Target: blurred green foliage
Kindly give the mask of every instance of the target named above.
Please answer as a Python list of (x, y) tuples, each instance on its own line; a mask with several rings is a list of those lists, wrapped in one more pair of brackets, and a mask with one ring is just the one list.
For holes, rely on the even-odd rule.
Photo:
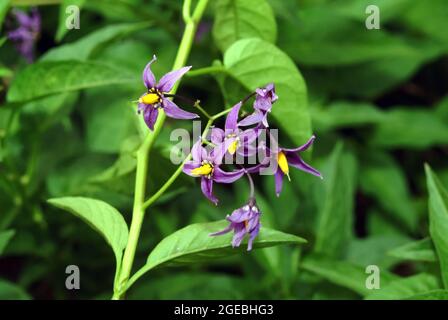
[[(267, 248), (218, 259), (212, 255), (199, 263), (150, 270), (129, 292), (129, 299), (256, 299), (447, 299), (448, 281), (448, 74), (448, 34), (446, 30), (447, 0), (257, 0), (211, 0), (188, 62), (196, 69), (213, 65), (225, 72), (185, 78), (178, 93), (201, 101), (212, 115), (239, 100), (251, 89), (275, 81), (280, 98), (273, 110), (273, 123), (279, 128), (283, 146), (302, 144), (313, 132), (317, 137), (311, 161), (324, 174), (324, 181), (294, 171), (279, 198), (274, 195), (273, 177), (258, 177), (256, 183), (263, 225), (308, 239), (307, 244)], [(80, 196), (104, 200), (120, 211), (129, 226), (133, 199), (135, 152), (146, 132), (131, 102), (142, 93), (141, 72), (153, 53), (159, 57), (154, 69), (156, 76), (170, 70), (183, 29), (181, 1), (96, 0), (81, 2), (81, 30), (67, 30), (63, 28), (64, 5), (39, 6), (43, 26), (37, 45), (38, 60), (28, 67), (9, 40), (0, 41), (0, 277), (0, 298), (73, 299), (110, 297), (115, 268), (113, 255), (103, 240), (83, 222), (47, 204), (49, 198)], [(220, 220), (246, 200), (247, 186), (243, 180), (230, 187), (219, 187), (220, 207), (205, 202), (194, 180), (181, 176), (165, 195), (149, 211), (143, 228), (134, 266), (143, 266), (151, 250), (164, 238), (190, 224)], [(180, 126), (190, 129), (190, 122), (167, 120), (152, 153), (148, 182), (149, 193), (154, 193), (176, 168), (169, 160), (171, 130)], [(81, 290), (68, 291), (65, 287), (65, 268), (72, 263), (81, 269)], [(368, 290), (365, 285), (367, 264), (381, 267), (381, 290)], [(381, 30), (366, 30), (366, 6), (373, 4), (380, 8)], [(1, 40), (6, 34), (10, 17), (7, 13), (14, 0), (0, 3)], [(111, 244), (122, 245), (113, 234), (104, 236)]]

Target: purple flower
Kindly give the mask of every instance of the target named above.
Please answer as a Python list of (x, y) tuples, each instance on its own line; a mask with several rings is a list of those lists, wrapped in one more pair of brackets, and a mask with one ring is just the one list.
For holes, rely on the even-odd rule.
[(224, 230), (214, 233), (210, 234), (210, 236), (216, 236), (225, 234), (233, 230), (234, 234), (232, 242), (232, 247), (239, 247), (244, 238), (248, 233), (249, 237), (247, 250), (250, 251), (252, 248), (253, 241), (258, 234), (261, 226), (260, 221), (260, 212), (255, 203), (250, 203), (242, 207), (233, 211), (231, 215), (227, 215), (226, 220), (231, 223)]
[(296, 148), (289, 149), (276, 146), (275, 148), (269, 148), (265, 146), (261, 147), (265, 150), (266, 154), (265, 158), (257, 165), (246, 169), (246, 173), (256, 173), (263, 169), (270, 168), (274, 168), (275, 187), (276, 195), (279, 196), (281, 192), (283, 183), (283, 177), (286, 175), (290, 181), (289, 172), (289, 167), (290, 165), (294, 167), (318, 177), (323, 178), (320, 172), (304, 162), (299, 153), (306, 150), (311, 146), (315, 139), (314, 134), (305, 144)]
[(272, 108), (272, 104), (278, 100), (278, 97), (275, 93), (275, 86), (271, 83), (264, 88), (260, 88), (256, 89), (256, 95), (254, 105), (255, 112), (245, 118), (239, 122), (238, 126), (247, 126), (255, 124), (262, 124), (265, 128), (269, 127), (267, 120), (268, 113), (270, 113)]
[(35, 43), (38, 39), (41, 27), (41, 19), (38, 10), (34, 7), (29, 14), (17, 9), (13, 9), (12, 12), (18, 24), (17, 29), (10, 31), (7, 35), (9, 39), (15, 42), (17, 49), (21, 55), (25, 58), (28, 63), (32, 63), (34, 59), (34, 51)]
[(254, 154), (256, 151), (256, 149), (251, 147), (251, 143), (256, 139), (258, 135), (256, 130), (250, 129), (243, 131), (238, 128), (238, 117), (239, 111), (242, 105), (241, 101), (234, 106), (228, 114), (225, 123), (224, 130), (219, 128), (213, 128), (211, 131), (211, 142), (216, 145), (224, 144), (228, 145), (227, 152), (233, 155), (238, 151), (238, 153), (244, 156), (248, 156)]
[(192, 119), (200, 117), (196, 114), (185, 111), (181, 109), (173, 102), (166, 97), (176, 83), (191, 67), (191, 66), (184, 67), (166, 74), (156, 83), (155, 77), (150, 67), (153, 62), (158, 58), (154, 55), (152, 60), (147, 64), (143, 72), (143, 81), (148, 91), (140, 97), (138, 101), (138, 111), (143, 113), (145, 122), (151, 131), (154, 129), (154, 125), (157, 119), (159, 111), (158, 109), (162, 108), (167, 116), (176, 119)]
[(289, 165), (316, 176), (322, 178), (320, 172), (304, 162), (300, 156), (299, 153), (308, 149), (312, 144), (315, 139), (314, 134), (305, 144), (296, 148), (289, 149), (285, 148), (277, 148), (277, 150), (271, 154), (271, 160), (277, 161), (277, 168), (275, 174), (275, 188), (277, 196), (280, 194), (282, 187), (284, 175), (288, 176), (288, 180), (290, 180), (289, 173)]
[(192, 156), (192, 160), (185, 163), (183, 167), (183, 172), (191, 176), (201, 178), (201, 189), (204, 195), (215, 204), (217, 204), (218, 200), (213, 194), (213, 182), (222, 183), (232, 183), (241, 177), (244, 173), (244, 169), (229, 172), (223, 171), (220, 167), (227, 145), (223, 144), (215, 148), (208, 153), (204, 147), (202, 147), (202, 141), (201, 139), (193, 145), (191, 152)]

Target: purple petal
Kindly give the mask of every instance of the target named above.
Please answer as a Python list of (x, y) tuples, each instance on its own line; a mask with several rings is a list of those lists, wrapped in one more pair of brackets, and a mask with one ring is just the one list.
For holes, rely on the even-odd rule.
[(242, 120), (238, 123), (238, 126), (249, 126), (255, 124), (256, 124), (262, 121), (264, 116), (262, 112), (257, 110), (256, 111)]
[(213, 180), (205, 177), (202, 177), (201, 180), (201, 189), (204, 195), (211, 201), (217, 206), (218, 200), (213, 194)]
[(285, 151), (290, 152), (298, 152), (307, 150), (313, 143), (316, 137), (313, 135), (305, 144), (296, 148), (286, 149), (288, 148), (281, 148)]
[(198, 176), (191, 173), (192, 170), (201, 166), (201, 162), (195, 161), (187, 161), (183, 166), (182, 171), (186, 174), (193, 177), (197, 177)]
[(251, 251), (253, 246), (253, 242), (257, 235), (258, 235), (261, 225), (258, 222), (258, 224), (254, 230), (250, 232), (250, 237), (248, 241), (248, 244), (247, 251)]
[(153, 73), (150, 68), (152, 63), (157, 60), (156, 56), (154, 55), (153, 54), (153, 59), (148, 63), (144, 69), (142, 77), (143, 81), (145, 85), (148, 90), (155, 87), (156, 83), (154, 74)]
[(213, 176), (213, 180), (218, 183), (231, 183), (239, 179), (244, 173), (244, 169), (242, 169), (230, 172), (226, 172), (217, 167), (214, 168)]
[(275, 180), (275, 190), (277, 197), (280, 195), (282, 189), (283, 179), (284, 175), (280, 168), (278, 168), (274, 176)]
[(189, 119), (200, 118), (197, 114), (185, 111), (179, 108), (175, 103), (168, 99), (163, 97), (162, 100), (163, 107), (165, 112), (167, 116), (176, 119)]
[(233, 211), (231, 215), (226, 217), (227, 220), (234, 223), (242, 223), (250, 218), (252, 213), (249, 207), (249, 205), (246, 205), (241, 208), (239, 208)]
[(226, 130), (236, 130), (237, 128), (238, 117), (239, 111), (242, 105), (242, 102), (240, 101), (234, 106), (233, 106), (231, 110), (228, 114), (226, 118), (225, 127)]
[(157, 88), (163, 93), (165, 93), (170, 92), (176, 82), (187, 72), (191, 69), (191, 66), (186, 66), (188, 67), (183, 67), (177, 70), (172, 71), (166, 74), (162, 77), (157, 85)]
[(244, 224), (242, 224), (237, 226), (236, 225), (235, 231), (232, 242), (232, 247), (239, 247), (242, 241), (247, 233), (246, 228), (245, 230)]
[(225, 234), (229, 232), (233, 229), (233, 225), (231, 222), (226, 228), (220, 231), (208, 234), (210, 235), (208, 236), (217, 236)]
[(211, 130), (211, 142), (214, 144), (220, 144), (224, 141), (225, 135), (224, 131), (222, 129), (213, 127)]
[(154, 130), (154, 125), (157, 119), (159, 110), (151, 105), (147, 105), (145, 110), (144, 111), (144, 120), (150, 130)]
[(299, 155), (298, 155), (294, 153), (289, 153), (289, 151), (286, 155), (287, 157), (288, 163), (292, 166), (306, 172), (318, 177), (322, 178), (322, 176), (320, 172), (309, 165), (302, 160)]
[(205, 149), (205, 148), (202, 147), (202, 140), (200, 137), (199, 139), (193, 146), (191, 150), (192, 158), (195, 161), (200, 163), (203, 160), (207, 157), (207, 153)]

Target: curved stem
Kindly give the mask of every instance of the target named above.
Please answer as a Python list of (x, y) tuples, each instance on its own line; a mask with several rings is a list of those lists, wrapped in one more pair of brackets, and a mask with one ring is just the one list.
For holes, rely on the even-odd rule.
[(186, 75), (189, 77), (193, 77), (202, 75), (206, 75), (216, 73), (227, 73), (227, 69), (222, 66), (210, 66), (208, 67), (200, 68), (198, 69), (189, 71)]
[[(140, 147), (137, 152), (137, 163), (135, 189), (132, 219), (129, 234), (128, 242), (124, 252), (121, 267), (117, 271), (120, 275), (115, 279), (118, 279), (114, 286), (114, 292), (113, 299), (122, 299), (126, 293), (127, 287), (127, 283), (129, 279), (133, 264), (140, 233), (145, 213), (144, 203), (146, 190), (146, 180), (147, 176), (149, 155), (155, 140), (159, 134), (163, 126), (166, 116), (164, 112), (161, 112), (157, 121), (154, 127), (154, 131), (149, 133)], [(199, 0), (192, 18), (190, 18), (190, 13), (191, 0), (185, 0), (183, 10), (185, 20), (186, 24), (183, 35), (172, 69), (174, 70), (184, 66), (189, 55), (196, 31), (196, 27), (209, 0)], [(177, 82), (170, 93), (174, 94), (178, 88), (179, 82)]]

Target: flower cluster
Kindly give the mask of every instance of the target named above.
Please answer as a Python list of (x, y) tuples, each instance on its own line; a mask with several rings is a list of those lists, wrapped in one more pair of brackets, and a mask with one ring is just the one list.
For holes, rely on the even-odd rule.
[[(251, 174), (258, 174), (264, 169), (270, 167), (274, 168), (276, 194), (279, 196), (282, 188), (283, 179), (285, 175), (289, 178), (289, 166), (294, 167), (316, 176), (322, 177), (318, 171), (304, 162), (300, 154), (311, 146), (315, 138), (313, 135), (304, 145), (294, 148), (287, 148), (279, 147), (270, 134), (270, 145), (275, 147), (268, 148), (265, 144), (261, 144), (257, 147), (253, 147), (253, 142), (257, 139), (261, 131), (265, 130), (269, 133), (268, 115), (278, 98), (275, 92), (274, 84), (270, 84), (263, 88), (259, 88), (250, 96), (256, 96), (253, 106), (254, 112), (238, 122), (240, 109), (247, 98), (233, 106), (228, 114), (223, 128), (212, 128), (210, 140), (205, 143), (214, 147), (210, 149), (202, 146), (204, 141), (198, 140), (194, 145), (191, 152), (192, 160), (186, 162), (183, 168), (184, 173), (201, 179), (201, 187), (203, 194), (216, 205), (218, 200), (213, 194), (213, 183), (231, 183), (246, 174), (250, 182), (251, 188), (251, 193), (248, 201), (245, 205), (226, 217), (229, 222), (229, 226), (221, 231), (211, 234), (211, 236), (221, 235), (231, 231), (234, 232), (232, 247), (238, 247), (246, 235), (249, 235), (248, 250), (252, 249), (253, 240), (258, 234), (261, 226), (260, 221), (260, 211), (256, 204)], [(240, 168), (229, 172), (222, 170), (223, 159), (227, 154), (234, 156), (239, 155), (247, 157), (260, 151), (260, 149), (264, 150), (264, 158), (256, 165), (249, 168)], [(249, 126), (253, 126), (248, 129), (240, 129)]]
[[(250, 183), (250, 194), (247, 203), (225, 218), (230, 223), (224, 230), (209, 234), (213, 237), (234, 231), (232, 246), (238, 248), (247, 234), (249, 237), (247, 250), (251, 250), (253, 242), (259, 232), (261, 226), (260, 221), (261, 212), (256, 204), (255, 189), (251, 174), (263, 174), (269, 167), (275, 177), (275, 191), (278, 197), (281, 192), (284, 176), (289, 177), (289, 166), (294, 167), (318, 177), (322, 177), (318, 171), (303, 161), (301, 154), (311, 146), (315, 138), (313, 135), (304, 145), (294, 148), (284, 148), (279, 146), (269, 127), (268, 118), (274, 103), (280, 98), (276, 95), (274, 84), (269, 84), (262, 88), (258, 88), (251, 94), (228, 110), (224, 128), (213, 127), (209, 136), (206, 140), (201, 137), (195, 142), (191, 150), (191, 160), (186, 161), (183, 166), (183, 172), (188, 175), (200, 179), (202, 192), (213, 204), (218, 205), (218, 199), (213, 193), (213, 183), (232, 183), (245, 175)], [(157, 57), (153, 57), (144, 70), (142, 79), (148, 91), (138, 99), (138, 109), (139, 113), (143, 112), (144, 119), (148, 127), (153, 130), (160, 108), (169, 117), (179, 119), (195, 119), (198, 115), (182, 110), (173, 102), (169, 98), (175, 97), (170, 92), (175, 84), (191, 67), (186, 67), (167, 73), (157, 83), (150, 67)], [(224, 160), (231, 159), (230, 164), (235, 164), (236, 157), (248, 158), (261, 152), (264, 156), (258, 163), (248, 168), (238, 165), (231, 171), (224, 170), (223, 166), (230, 163)], [(254, 96), (253, 112), (240, 120), (240, 108)], [(267, 133), (269, 137), (269, 148), (265, 142), (257, 143), (261, 133)]]
[(35, 7), (28, 14), (23, 11), (17, 9), (13, 9), (12, 13), (17, 23), (18, 27), (14, 30), (8, 32), (7, 37), (16, 43), (17, 49), (21, 55), (25, 58), (28, 63), (32, 63), (34, 59), (34, 50), (35, 44), (39, 36), (41, 27), (41, 19), (38, 11)]

